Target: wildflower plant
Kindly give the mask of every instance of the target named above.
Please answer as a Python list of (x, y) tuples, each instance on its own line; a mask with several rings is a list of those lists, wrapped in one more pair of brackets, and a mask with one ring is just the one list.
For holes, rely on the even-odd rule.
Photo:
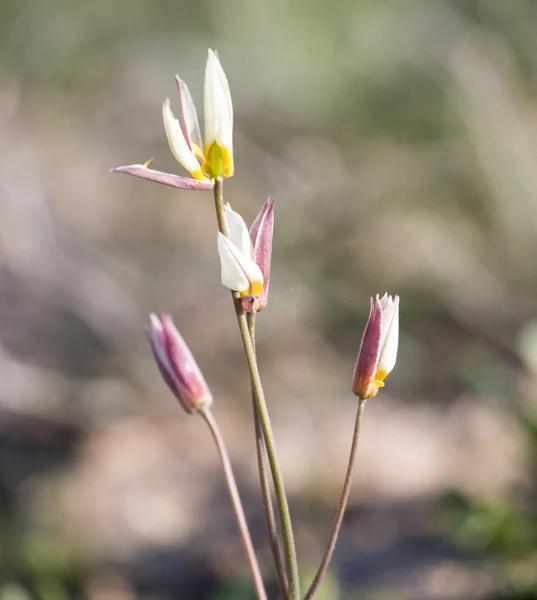
[[(163, 102), (164, 129), (173, 155), (192, 177), (187, 177), (149, 169), (149, 162), (119, 167), (112, 171), (183, 189), (213, 191), (218, 228), (217, 245), (221, 266), (221, 283), (230, 289), (247, 363), (252, 393), (256, 452), (270, 545), (281, 596), (286, 600), (298, 600), (302, 597), (292, 521), (268, 409), (257, 361), (255, 345), (255, 323), (257, 314), (267, 306), (271, 265), (275, 204), (273, 200), (267, 200), (249, 229), (242, 217), (224, 202), (223, 186), (225, 178), (234, 174), (233, 138), (233, 111), (229, 86), (217, 54), (209, 49), (205, 77), (204, 96), (205, 138), (202, 142), (196, 110), (187, 85), (176, 76), (180, 107), (177, 120), (168, 99)], [(158, 368), (172, 393), (187, 413), (200, 416), (208, 425), (218, 452), (258, 599), (267, 600), (267, 594), (243, 509), (225, 443), (212, 410), (213, 397), (198, 365), (169, 315), (151, 314), (146, 331)], [(303, 597), (308, 600), (316, 595), (333, 553), (347, 504), (362, 418), (367, 399), (374, 397), (395, 365), (398, 345), (399, 315), (399, 298), (386, 295), (371, 299), (370, 313), (362, 336), (352, 380), (352, 391), (359, 398), (348, 466), (338, 507), (326, 549), (314, 578)]]

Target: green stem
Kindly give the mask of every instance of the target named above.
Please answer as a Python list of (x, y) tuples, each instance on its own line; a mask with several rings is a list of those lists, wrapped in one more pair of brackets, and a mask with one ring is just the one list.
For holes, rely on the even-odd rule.
[(257, 405), (260, 420), (266, 447), (267, 455), (272, 476), (278, 509), (280, 514), (283, 542), (285, 551), (289, 584), (289, 600), (299, 600), (300, 594), (299, 576), (295, 545), (289, 508), (275, 446), (274, 437), (255, 355), (249, 333), (245, 314), (236, 302), (237, 318), (250, 372), (252, 386)]
[(215, 179), (214, 191), (214, 195), (218, 228), (220, 232), (226, 236), (228, 235), (227, 226), (224, 211), (223, 184), (223, 180), (224, 179), (220, 178)]
[[(252, 398), (255, 427), (256, 447), (257, 458), (261, 489), (265, 511), (269, 542), (275, 566), (280, 588), (284, 599), (288, 599), (288, 586), (284, 560), (282, 554), (271, 494), (270, 485), (265, 461), (266, 449), (262, 428), (254, 392), (252, 389)], [(255, 313), (248, 313), (247, 318), (248, 329), (255, 353)]]
[[(299, 575), (295, 545), (289, 508), (278, 459), (270, 420), (255, 354), (249, 332), (245, 314), (239, 303), (240, 293), (232, 292), (236, 315), (247, 360), (253, 392), (256, 402), (266, 447), (267, 455), (273, 481), (276, 500), (280, 516), (282, 535), (287, 567), (287, 575), (289, 583), (289, 600), (300, 600), (300, 590)], [(225, 235), (228, 233), (225, 221), (223, 195), (223, 180), (219, 178), (215, 180), (214, 195), (219, 231)]]
[(348, 501), (352, 476), (359, 436), (363, 412), (366, 404), (366, 399), (361, 398), (359, 401), (349, 460), (343, 487), (338, 507), (326, 549), (323, 558), (311, 585), (306, 594), (304, 600), (311, 600), (317, 592), (331, 559), (337, 540), (341, 526)]
[(259, 600), (267, 600), (267, 597), (260, 569), (255, 552), (236, 483), (226, 446), (220, 430), (210, 408), (202, 408), (199, 411), (209, 428), (215, 442), (221, 461), (229, 493), (235, 513), (241, 536), (246, 552), (256, 591)]

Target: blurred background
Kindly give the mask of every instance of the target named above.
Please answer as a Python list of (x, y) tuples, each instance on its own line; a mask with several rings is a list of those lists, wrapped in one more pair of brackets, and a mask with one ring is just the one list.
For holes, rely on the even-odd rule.
[(269, 194), (277, 201), (272, 282), (268, 307), (258, 320), (258, 352), (292, 510), (304, 583), (308, 583), (324, 549), (344, 475), (357, 402), (350, 391), (352, 369), (372, 294), (388, 292), (401, 295), (401, 337), (398, 363), (385, 388), (367, 407), (348, 514), (321, 600), (517, 600), (537, 598), (537, 3), (530, 0), (407, 0), (262, 0), (150, 0), (73, 2), (69, 0), (1, 0), (0, 15), (0, 600), (253, 599), (248, 572), (214, 448), (202, 420), (184, 415), (160, 379), (141, 328), (151, 310), (171, 311), (216, 396), (215, 411), (228, 442), (255, 541), (269, 581), (274, 582), (258, 487), (246, 366), (228, 292), (220, 285), (212, 194), (177, 190), (108, 172), (110, 168), (155, 158), (154, 169), (185, 174), (169, 152), (161, 119), (161, 101), (168, 96), (178, 110), (174, 74), (186, 79), (201, 110), (206, 48), (217, 48), (231, 85), (235, 113), (236, 176), (226, 182), (226, 198), (250, 223)]

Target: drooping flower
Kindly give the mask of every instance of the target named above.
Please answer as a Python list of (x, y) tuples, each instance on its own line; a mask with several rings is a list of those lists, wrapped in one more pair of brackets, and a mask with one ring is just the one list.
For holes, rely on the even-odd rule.
[(353, 393), (361, 398), (369, 398), (376, 395), (379, 388), (384, 386), (384, 380), (393, 369), (395, 365), (398, 346), (399, 324), (399, 296), (392, 297), (385, 294), (380, 300), (378, 296), (371, 300), (371, 304), (369, 316), (362, 338), (353, 375)]
[(171, 317), (165, 314), (150, 314), (150, 324), (145, 329), (147, 336), (152, 348), (156, 363), (166, 383), (176, 398), (187, 413), (192, 413), (196, 410), (212, 406), (213, 397), (197, 364), (184, 340), (176, 328)]
[(205, 128), (205, 140), (202, 142), (195, 106), (186, 83), (178, 75), (176, 78), (180, 101), (180, 120), (176, 119), (171, 109), (169, 98), (163, 102), (163, 119), (166, 133), (171, 150), (178, 162), (196, 179), (204, 181), (220, 177), (231, 177), (234, 171), (232, 135), (233, 137), (233, 112), (230, 91), (226, 77), (216, 53), (209, 49), (205, 73), (204, 96)]
[(218, 249), (221, 262), (222, 283), (227, 287), (240, 293), (242, 308), (248, 312), (257, 312), (266, 306), (268, 289), (268, 284), (270, 277), (270, 263), (272, 244), (274, 201), (269, 199), (264, 205), (249, 231), (242, 217), (227, 204), (224, 208), (224, 215), (228, 236), (218, 233)]

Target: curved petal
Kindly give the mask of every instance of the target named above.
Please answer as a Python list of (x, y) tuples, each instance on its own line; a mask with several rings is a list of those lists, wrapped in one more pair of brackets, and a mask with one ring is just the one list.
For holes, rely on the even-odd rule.
[(183, 132), (188, 146), (193, 153), (197, 156), (201, 155), (203, 159), (203, 146), (196, 109), (187, 85), (177, 74), (176, 80), (181, 106), (181, 123)]
[(229, 288), (242, 294), (247, 293), (257, 296), (261, 293), (263, 284), (263, 277), (260, 269), (255, 262), (243, 254), (235, 244), (219, 232), (217, 240), (218, 246), (218, 250), (221, 262), (221, 270), (222, 284)]
[(163, 104), (163, 121), (170, 148), (174, 156), (179, 163), (197, 179), (206, 180), (207, 178), (201, 172), (200, 165), (195, 155), (189, 148), (178, 121), (175, 117), (170, 107), (170, 102), (167, 98)]
[(228, 237), (230, 241), (234, 243), (237, 247), (244, 255), (253, 259), (254, 257), (254, 251), (249, 232), (247, 227), (243, 219), (240, 214), (232, 210), (230, 205), (228, 202), (224, 207), (224, 211), (226, 222), (228, 229)]

